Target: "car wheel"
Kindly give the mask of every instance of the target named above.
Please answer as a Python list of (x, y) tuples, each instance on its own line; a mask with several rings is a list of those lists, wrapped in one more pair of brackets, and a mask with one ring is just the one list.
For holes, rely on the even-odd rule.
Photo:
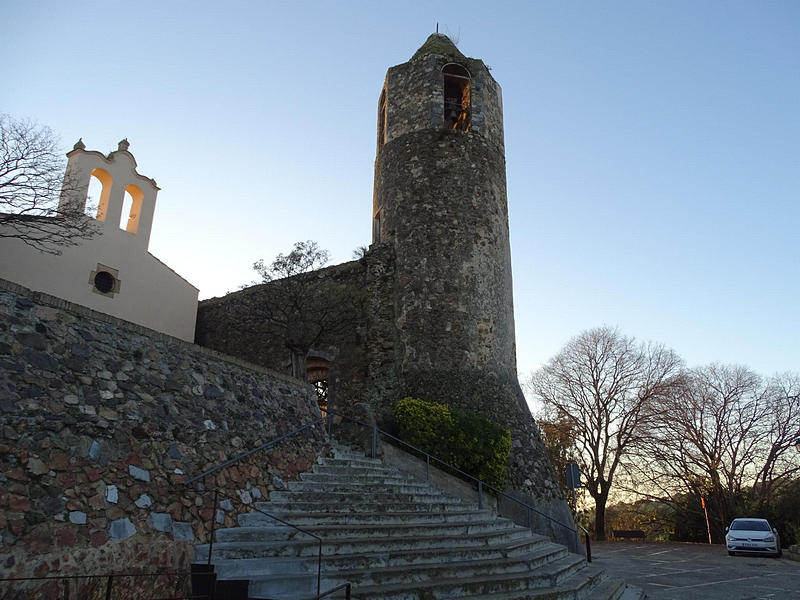
[(736, 553), (732, 551), (728, 551), (728, 555), (731, 556), (735, 556), (736, 554)]

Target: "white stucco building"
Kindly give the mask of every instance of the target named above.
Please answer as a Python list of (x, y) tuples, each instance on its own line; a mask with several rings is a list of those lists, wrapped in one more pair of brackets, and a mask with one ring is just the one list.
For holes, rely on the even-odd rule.
[[(0, 277), (36, 291), (40, 291), (188, 341), (194, 342), (198, 289), (148, 252), (158, 188), (154, 180), (138, 173), (135, 159), (129, 151), (127, 140), (122, 140), (117, 150), (105, 155), (96, 151), (87, 151), (80, 140), (69, 154), (65, 179), (71, 182), (62, 192), (59, 209), (85, 210), (91, 179), (96, 177), (101, 187), (95, 223), (97, 233), (76, 245), (63, 247), (60, 254), (49, 254), (36, 249), (15, 238), (0, 238)], [(127, 213), (123, 219), (124, 204)]]

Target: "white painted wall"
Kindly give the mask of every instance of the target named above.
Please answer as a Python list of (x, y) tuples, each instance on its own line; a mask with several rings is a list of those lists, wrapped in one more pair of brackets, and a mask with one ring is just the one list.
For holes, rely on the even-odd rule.
[[(69, 155), (68, 175), (73, 183), (74, 194), (62, 196), (61, 202), (85, 207), (92, 169), (103, 169), (110, 177), (104, 177), (110, 185), (104, 186), (102, 198), (96, 199), (105, 219), (96, 221), (99, 233), (75, 246), (62, 248), (60, 256), (41, 252), (14, 238), (0, 238), (0, 277), (36, 291), (41, 291), (185, 340), (193, 343), (196, 319), (198, 290), (147, 251), (158, 189), (154, 181), (137, 173), (135, 160), (127, 150), (127, 143), (124, 139), (119, 149), (105, 157), (100, 152), (86, 152), (80, 142)], [(107, 294), (98, 293), (93, 279), (99, 264), (107, 267), (118, 279), (118, 291)], [(130, 230), (120, 229), (120, 221), (125, 191), (131, 184), (137, 187), (141, 203), (135, 203), (129, 219), (122, 223)]]

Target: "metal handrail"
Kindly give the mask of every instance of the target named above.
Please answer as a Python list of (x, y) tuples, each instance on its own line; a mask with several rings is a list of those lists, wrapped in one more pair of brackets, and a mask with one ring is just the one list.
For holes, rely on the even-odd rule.
[[(337, 416), (372, 430), (371, 450), (372, 458), (376, 457), (377, 434), (381, 434), (419, 453), (426, 456), (426, 470), (429, 466), (431, 459), (445, 466), (449, 470), (453, 471), (477, 483), (478, 487), (478, 507), (482, 508), (483, 487), (487, 488), (497, 494), (515, 502), (528, 510), (528, 524), (530, 528), (530, 513), (533, 512), (575, 534), (575, 551), (578, 553), (579, 537), (577, 528), (565, 524), (522, 501), (492, 486), (487, 485), (477, 477), (465, 472), (437, 457), (409, 443), (404, 441), (373, 425), (368, 424), (346, 415), (340, 414), (328, 409), (320, 409), (327, 415)], [(587, 557), (587, 563), (591, 560)]]
[[(280, 442), (297, 435), (325, 421), (324, 416), (316, 420), (251, 449), (223, 462), (184, 482), (181, 486), (184, 488), (201, 481), (207, 477), (259, 452), (270, 449)], [(312, 533), (283, 520), (252, 505), (251, 509), (316, 539), (318, 543), (317, 578), (317, 594), (320, 594), (321, 574), (322, 538)], [(201, 494), (214, 492), (214, 501), (211, 516), (211, 525), (209, 533), (209, 543), (208, 564), (211, 565), (218, 500), (221, 492), (216, 488), (212, 490), (191, 490)], [(244, 504), (240, 499), (228, 495), (222, 492), (223, 497), (232, 501)]]
[[(255, 506), (248, 505), (250, 509), (292, 528), (317, 540), (318, 547), (317, 568), (317, 594), (320, 594), (321, 584), (322, 538), (314, 534), (262, 510)], [(214, 526), (216, 520), (217, 500), (220, 495), (227, 499), (244, 504), (241, 500), (228, 495), (224, 493), (220, 494), (220, 490), (214, 489), (215, 498), (211, 518), (212, 526), (210, 532), (208, 560), (210, 566), (213, 548)], [(210, 492), (212, 490), (208, 490), (200, 493)]]
[(592, 562), (591, 553), (591, 543), (590, 532), (584, 527), (578, 523), (576, 523), (577, 527), (583, 531), (585, 541), (587, 562)]
[(261, 451), (268, 449), (280, 442), (296, 435), (325, 421), (324, 416), (312, 422), (304, 425), (288, 433), (284, 434), (257, 447), (228, 460), (184, 482), (186, 486), (201, 480), (208, 476)]

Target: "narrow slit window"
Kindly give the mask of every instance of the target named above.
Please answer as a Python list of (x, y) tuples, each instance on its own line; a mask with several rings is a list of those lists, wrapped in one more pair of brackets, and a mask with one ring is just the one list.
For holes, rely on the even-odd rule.
[(378, 146), (379, 148), (386, 142), (386, 127), (387, 113), (386, 98), (387, 94), (385, 86), (379, 99), (378, 116)]
[(465, 131), (469, 131), (471, 122), (471, 92), (470, 87), (471, 79), (468, 70), (460, 65), (452, 63), (444, 66), (442, 70), (444, 87), (444, 128)]

